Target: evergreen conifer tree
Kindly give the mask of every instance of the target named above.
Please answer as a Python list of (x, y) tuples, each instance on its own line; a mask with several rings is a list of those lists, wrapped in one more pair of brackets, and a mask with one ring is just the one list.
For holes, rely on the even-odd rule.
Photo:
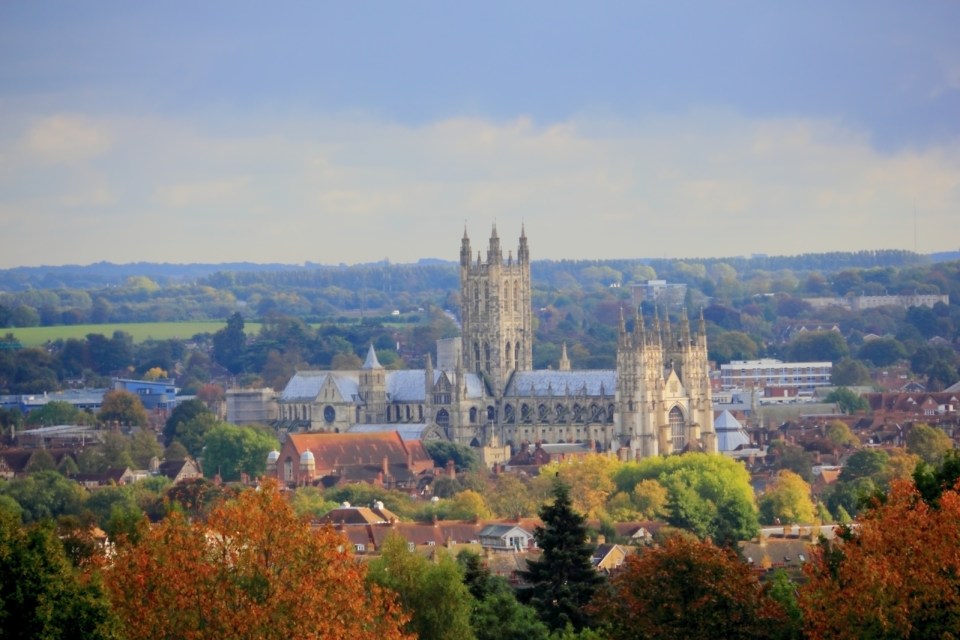
[(520, 574), (531, 586), (530, 602), (543, 622), (552, 630), (562, 630), (569, 624), (579, 631), (588, 625), (588, 617), (585, 609), (603, 579), (591, 564), (593, 549), (587, 540), (587, 530), (584, 517), (572, 509), (569, 487), (557, 478), (553, 488), (553, 503), (542, 507), (539, 513), (544, 525), (536, 528), (534, 538), (543, 552), (540, 559), (528, 562), (528, 568)]

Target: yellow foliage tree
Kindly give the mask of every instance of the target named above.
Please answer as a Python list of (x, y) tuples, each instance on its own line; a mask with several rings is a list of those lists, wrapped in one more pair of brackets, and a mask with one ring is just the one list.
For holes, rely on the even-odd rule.
[(784, 524), (802, 523), (809, 524), (817, 521), (813, 504), (810, 495), (810, 485), (797, 474), (788, 470), (781, 470), (778, 474), (776, 480), (770, 485), (765, 493), (759, 500), (760, 515), (762, 520), (769, 524), (777, 522)]

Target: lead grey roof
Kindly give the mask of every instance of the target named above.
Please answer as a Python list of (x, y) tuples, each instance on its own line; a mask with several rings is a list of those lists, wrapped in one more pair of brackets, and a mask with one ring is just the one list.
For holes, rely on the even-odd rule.
[[(420, 369), (416, 370), (401, 370), (388, 372), (386, 376), (386, 390), (389, 401), (394, 402), (420, 403), (425, 401), (425, 370)], [(439, 374), (436, 371), (434, 375), (435, 381)]]
[(362, 367), (364, 370), (379, 369), (383, 369), (382, 365), (379, 363), (373, 344), (371, 344), (365, 361)]
[(346, 401), (357, 399), (359, 388), (357, 375), (338, 372), (318, 371), (300, 371), (295, 374), (287, 384), (280, 396), (280, 402), (311, 402), (315, 400), (323, 386), (330, 377)]
[(358, 424), (351, 427), (346, 431), (349, 433), (369, 433), (392, 432), (397, 432), (404, 442), (408, 442), (414, 440), (422, 440), (424, 432), (428, 429), (428, 425), (421, 423), (411, 423), (407, 424)]
[(515, 372), (505, 392), (505, 396), (521, 397), (532, 396), (565, 396), (568, 392), (572, 395), (584, 395), (594, 397), (614, 397), (616, 389), (616, 370), (576, 371), (548, 371), (533, 371)]

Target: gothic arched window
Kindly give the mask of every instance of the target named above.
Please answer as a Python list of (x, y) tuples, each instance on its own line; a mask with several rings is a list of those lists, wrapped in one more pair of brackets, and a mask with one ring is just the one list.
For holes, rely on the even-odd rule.
[(449, 427), (450, 419), (449, 412), (445, 409), (442, 409), (436, 413), (436, 421), (439, 426), (445, 428)]
[(471, 407), (469, 411), (469, 420), (471, 424), (476, 424), (478, 416), (478, 411), (476, 407)]
[(521, 418), (522, 422), (528, 424), (532, 422), (533, 412), (530, 406), (525, 403), (521, 405)]
[(542, 404), (538, 408), (538, 416), (539, 422), (544, 423), (549, 423), (549, 409), (546, 405)]
[(686, 439), (685, 430), (685, 420), (682, 412), (680, 408), (676, 406), (669, 411), (669, 421), (671, 437), (674, 451), (678, 452), (684, 447)]
[(512, 404), (506, 404), (504, 407), (504, 421), (511, 424), (515, 422), (515, 410)]
[(556, 418), (556, 422), (561, 424), (566, 422), (568, 413), (566, 406), (558, 404), (555, 409)]
[(580, 404), (575, 404), (573, 408), (573, 418), (574, 422), (578, 423), (582, 423), (584, 420), (584, 409)]
[(511, 343), (508, 341), (505, 348), (506, 362), (506, 368), (508, 371), (514, 368), (513, 364), (512, 359), (513, 352), (511, 348)]

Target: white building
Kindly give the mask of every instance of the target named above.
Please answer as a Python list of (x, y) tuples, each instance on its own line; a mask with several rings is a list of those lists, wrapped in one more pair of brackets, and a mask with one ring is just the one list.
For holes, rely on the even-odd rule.
[(750, 389), (772, 387), (793, 387), (803, 390), (811, 390), (816, 387), (831, 385), (832, 362), (801, 362), (787, 363), (772, 358), (746, 361), (732, 361), (728, 364), (721, 365), (721, 386), (723, 390), (738, 389)]

